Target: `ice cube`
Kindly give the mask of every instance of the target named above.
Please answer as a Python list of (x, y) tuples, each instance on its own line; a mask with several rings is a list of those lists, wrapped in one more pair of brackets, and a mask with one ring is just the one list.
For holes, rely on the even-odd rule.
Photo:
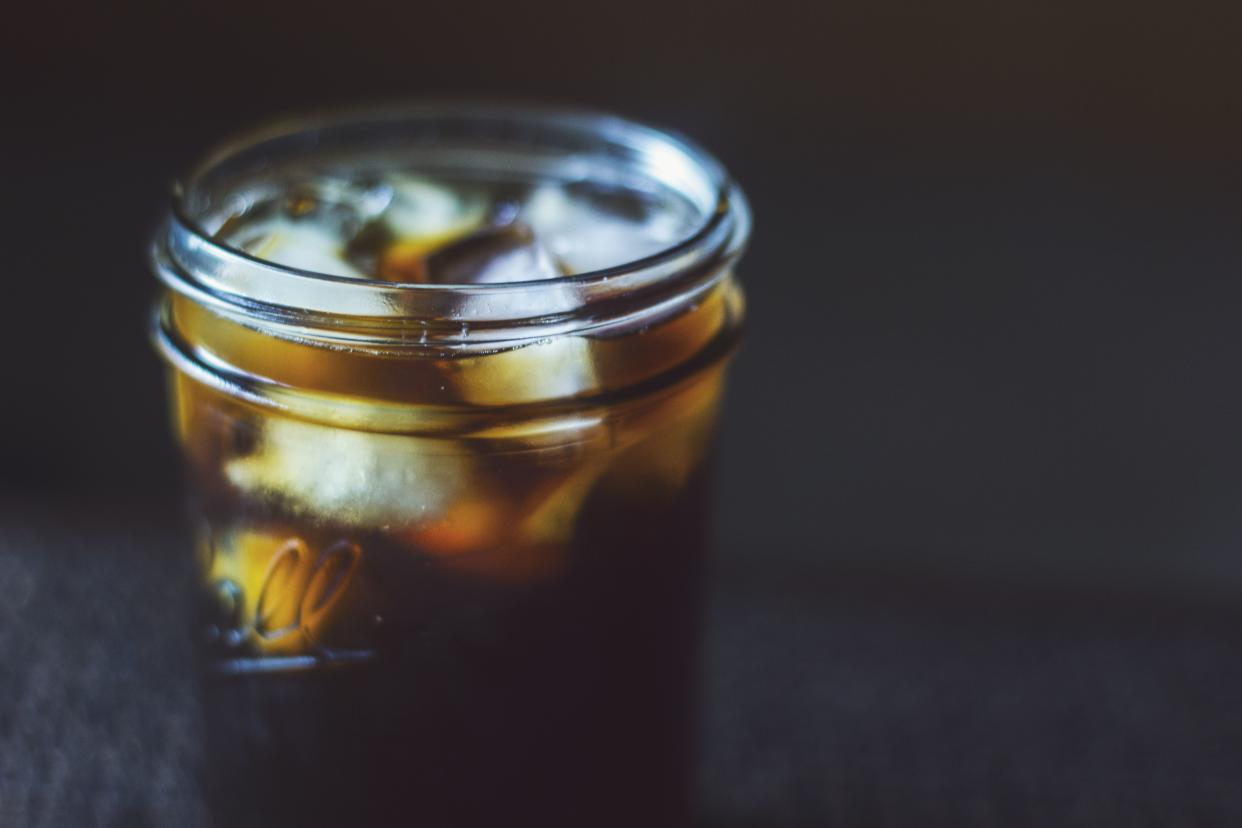
[(619, 453), (602, 484), (611, 490), (624, 492), (626, 497), (640, 496), (647, 499), (671, 499), (683, 490), (708, 453), (721, 389), (721, 379), (718, 370), (679, 388), (656, 397), (616, 417), (611, 423), (613, 443)]
[[(567, 336), (532, 342), (519, 347), (445, 361), (444, 370), (465, 401), (485, 405), (505, 405), (575, 396), (596, 386), (593, 356), (588, 340), (580, 337)], [(555, 279), (563, 274), (533, 230), (522, 222), (484, 228), (430, 253), (422, 264), (422, 281), (449, 284), (494, 284)], [(571, 287), (550, 285), (515, 296), (505, 297), (507, 310), (514, 315), (540, 316), (552, 314), (572, 304)], [(473, 296), (463, 299), (463, 311), (476, 302), (495, 308), (498, 299), (491, 296)]]
[(481, 577), (513, 583), (527, 583), (552, 577), (564, 570), (578, 513), (593, 484), (607, 466), (603, 454), (580, 457), (577, 466), (552, 473), (532, 471), (532, 482), (522, 491), (508, 487), (491, 491), (477, 490), (452, 506), (439, 518), (413, 526), (406, 537), (419, 548), (435, 556), (446, 566)]
[(597, 384), (594, 361), (589, 341), (582, 337), (565, 336), (493, 353), (444, 361), (446, 376), (456, 385), (463, 400), (480, 405), (508, 405), (572, 397), (595, 389)]
[(243, 250), (260, 259), (282, 265), (323, 274), (359, 278), (365, 275), (346, 260), (341, 235), (333, 229), (307, 221), (293, 221), (283, 218), (277, 218), (261, 226), (252, 228), (257, 234), (239, 243)]
[(524, 514), (517, 528), (517, 534), (526, 543), (542, 545), (550, 544), (563, 546), (569, 543), (582, 505), (594, 484), (607, 468), (609, 458), (600, 452), (581, 457), (577, 468), (541, 491), (535, 493), (529, 500)]
[(655, 253), (679, 241), (689, 230), (689, 213), (674, 202), (662, 202), (652, 195), (622, 188), (605, 188), (597, 185), (556, 183), (541, 185), (530, 194), (521, 214), (555, 257), (576, 274), (623, 264)]
[[(349, 264), (360, 272), (386, 278), (393, 278), (385, 275), (383, 263), (386, 252), (394, 245), (394, 235), (386, 223), (381, 219), (372, 219), (362, 224), (358, 231), (348, 240), (343, 249), (343, 256)], [(391, 280), (406, 281), (395, 278)]]
[(393, 174), (385, 182), (392, 196), (385, 210), (375, 218), (363, 225), (346, 247), (351, 262), (378, 278), (390, 281), (424, 283), (429, 281), (426, 264), (427, 254), (477, 229), (487, 219), (487, 202), (477, 191), (449, 188), (406, 174)]
[(244, 250), (254, 256), (274, 263), (325, 274), (358, 278), (364, 274), (346, 258), (346, 244), (369, 219), (383, 209), (392, 200), (392, 193), (384, 186), (327, 177), (300, 181), (282, 197), (249, 203), (223, 223), (216, 233), (217, 237)]
[(477, 552), (502, 542), (508, 525), (513, 516), (508, 504), (501, 498), (489, 497), (486, 492), (476, 491), (450, 505), (440, 514), (418, 523), (406, 534), (421, 550), (442, 558), (452, 558)]
[(481, 192), (443, 186), (413, 175), (400, 173), (391, 175), (384, 180), (392, 193), (392, 199), (383, 212), (383, 220), (398, 238), (429, 238), (442, 240), (466, 233), (483, 223), (487, 213), (487, 201)]
[[(576, 336), (564, 336), (536, 341), (491, 353), (447, 361), (444, 367), (465, 401), (485, 405), (503, 405), (571, 397), (596, 388), (594, 357), (588, 339)], [(554, 279), (563, 274), (528, 225), (517, 223), (479, 232), (428, 257), (428, 273), (453, 283), (469, 282), (494, 283)], [(572, 304), (572, 287), (548, 284), (507, 299), (509, 313), (531, 316), (550, 315)], [(495, 304), (495, 297), (471, 297), (463, 301)]]
[(354, 526), (375, 527), (406, 522), (441, 514), (471, 482), (470, 457), (447, 441), (419, 437), (365, 432), (272, 417), (266, 421), (257, 451), (226, 463), (226, 477), (242, 491), (286, 502), (294, 511)]
[(489, 284), (555, 278), (563, 274), (543, 244), (537, 239), (529, 226), (518, 221), (506, 224), (483, 228), (431, 252), (425, 259), (426, 281), (443, 284)]

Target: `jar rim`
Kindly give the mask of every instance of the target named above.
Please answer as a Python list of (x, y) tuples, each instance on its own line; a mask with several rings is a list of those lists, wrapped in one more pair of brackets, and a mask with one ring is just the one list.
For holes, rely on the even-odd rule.
[[(750, 212), (742, 191), (713, 156), (688, 138), (627, 119), (591, 110), (511, 103), (426, 101), (413, 103), (332, 110), (280, 120), (220, 144), (174, 184), (171, 214), (157, 235), (152, 255), (158, 276), (170, 287), (219, 308), (317, 327), (349, 327), (362, 318), (377, 324), (421, 321), (430, 327), (459, 324), (509, 329), (547, 323), (559, 317), (600, 316), (602, 305), (639, 294), (677, 294), (726, 269), (740, 254), (749, 237)], [(288, 266), (257, 257), (212, 237), (195, 214), (194, 202), (206, 177), (249, 152), (289, 144), (316, 147), (334, 132), (386, 128), (398, 135), (403, 128), (423, 141), (436, 141), (437, 125), (449, 124), (481, 130), (492, 128), (517, 134), (550, 135), (556, 132), (581, 140), (599, 141), (599, 147), (672, 187), (680, 183), (682, 195), (696, 197), (700, 218), (687, 236), (652, 254), (600, 269), (555, 278), (492, 284), (428, 284), (343, 276)]]

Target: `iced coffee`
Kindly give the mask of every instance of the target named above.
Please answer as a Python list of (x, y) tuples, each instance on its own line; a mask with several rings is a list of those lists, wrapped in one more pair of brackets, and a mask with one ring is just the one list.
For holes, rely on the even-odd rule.
[(164, 287), (155, 322), (155, 341), (169, 364), (173, 425), (189, 469), (197, 564), (196, 636), (202, 665), (208, 802), (218, 825), (673, 825), (688, 822), (697, 572), (704, 553), (711, 444), (726, 362), (737, 341), (744, 306), (732, 269), (749, 232), (745, 202), (718, 164), (689, 142), (629, 122), (599, 115), (507, 107), (436, 106), (353, 113), (276, 125), (219, 149), (183, 180), (152, 257)]

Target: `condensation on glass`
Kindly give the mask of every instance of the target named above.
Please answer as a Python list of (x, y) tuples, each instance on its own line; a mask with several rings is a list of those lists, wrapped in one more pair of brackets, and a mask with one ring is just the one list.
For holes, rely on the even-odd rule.
[(683, 139), (609, 116), (523, 107), (438, 105), (336, 114), (277, 125), (220, 148), (184, 178), (152, 252), (164, 288), (154, 323), (155, 342), (169, 364), (173, 426), (189, 468), (201, 595), (195, 630), (203, 664), (209, 798), (217, 822), (231, 826), (346, 824), (679, 824), (687, 819), (696, 572), (705, 548), (707, 465), (725, 364), (738, 336), (744, 305), (731, 269), (747, 237), (750, 217), (740, 192), (712, 157)]

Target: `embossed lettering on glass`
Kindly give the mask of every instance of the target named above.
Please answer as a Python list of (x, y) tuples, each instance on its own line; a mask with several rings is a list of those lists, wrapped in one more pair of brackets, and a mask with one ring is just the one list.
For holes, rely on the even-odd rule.
[(184, 178), (152, 250), (163, 288), (153, 334), (169, 368), (174, 429), (188, 465), (198, 550), (198, 635), (207, 741), (207, 793), (220, 825), (680, 824), (687, 819), (697, 568), (705, 549), (708, 466), (725, 365), (739, 335), (744, 303), (732, 270), (750, 231), (746, 202), (717, 161), (683, 139), (617, 118), (577, 112), (505, 106), (436, 105), (346, 113), (276, 125), (219, 148)]

